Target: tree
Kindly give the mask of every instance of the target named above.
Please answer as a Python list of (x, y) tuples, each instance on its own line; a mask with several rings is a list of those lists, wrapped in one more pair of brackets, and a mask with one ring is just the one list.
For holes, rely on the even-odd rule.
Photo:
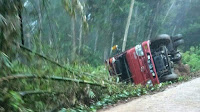
[(82, 35), (82, 29), (83, 29), (82, 25), (86, 25), (87, 28), (87, 26), (86, 17), (83, 10), (85, 10), (82, 8), (84, 8), (83, 6), (79, 0), (71, 0), (73, 1), (68, 0), (64, 0), (64, 2), (65, 6), (64, 6), (66, 11), (68, 12), (71, 17), (72, 31), (72, 50), (71, 61), (74, 61), (75, 59), (77, 49), (76, 42), (77, 38), (76, 37), (76, 18), (77, 14), (76, 13), (78, 9), (79, 14), (80, 12), (81, 18), (80, 34), (79, 36), (79, 52), (81, 48), (80, 47), (81, 47)]
[(128, 33), (129, 28), (132, 15), (134, 3), (136, 1), (134, 0), (131, 1), (130, 9), (128, 17), (126, 26), (125, 31), (123, 43), (122, 48), (122, 52), (124, 52), (125, 51), (127, 39)]
[(16, 47), (13, 47), (13, 42), (18, 40), (20, 35), (19, 36), (20, 28), (20, 21), (19, 12), (21, 11), (22, 5), (21, 1), (17, 0), (18, 1), (9, 0), (5, 0), (7, 1), (1, 1), (0, 4), (0, 70), (1, 68), (0, 74), (3, 75), (8, 75), (5, 73), (9, 73), (10, 71), (10, 65), (9, 60), (14, 58), (16, 54)]
[(36, 3), (37, 1), (38, 9), (38, 19), (39, 23), (38, 21), (39, 27), (38, 31), (39, 30), (38, 38), (39, 42), (39, 52), (42, 53), (42, 13), (41, 2), (40, 4), (41, 0), (37, 0)]

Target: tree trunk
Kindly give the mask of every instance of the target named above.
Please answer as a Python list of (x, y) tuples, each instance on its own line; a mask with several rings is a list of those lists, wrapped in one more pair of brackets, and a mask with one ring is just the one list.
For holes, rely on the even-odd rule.
[(149, 40), (151, 38), (153, 29), (157, 15), (156, 13), (155, 15), (151, 24), (151, 25), (147, 39)]
[(106, 46), (104, 48), (104, 59), (105, 61), (108, 57), (109, 53), (109, 48), (110, 47)]
[(173, 36), (176, 30), (177, 26), (178, 25), (175, 25), (173, 31), (172, 32), (172, 36)]
[(111, 57), (112, 52), (112, 48), (114, 43), (114, 39), (115, 33), (113, 31), (112, 37), (111, 46), (110, 55)]
[(55, 36), (52, 24), (51, 23), (50, 16), (49, 18), (49, 13), (46, 7), (47, 6), (44, 7), (45, 9), (48, 21), (48, 24), (50, 29), (49, 38), (48, 36), (49, 43), (49, 47), (52, 48), (53, 47), (52, 42), (53, 41), (55, 40), (56, 42), (57, 38), (55, 38)]
[(19, 15), (18, 13), (20, 21), (20, 25), (21, 37), (21, 42), (23, 46), (24, 44), (24, 38), (23, 25), (23, 20), (22, 13), (22, 9), (19, 9)]
[(137, 43), (137, 28), (138, 24), (137, 26), (138, 21), (137, 23), (138, 18), (137, 20), (138, 10), (138, 6), (136, 6), (134, 13), (134, 19), (135, 23), (133, 27), (133, 34), (134, 32), (133, 37), (134, 42), (132, 43)]
[(79, 49), (78, 54), (80, 55), (82, 44), (82, 35), (83, 27), (82, 29), (83, 24), (83, 20), (81, 19), (80, 25), (80, 29), (79, 40)]
[(140, 37), (141, 27), (142, 26), (139, 26), (136, 34), (135, 41), (136, 39), (135, 43), (136, 45), (139, 40), (138, 36), (139, 37)]
[(174, 5), (176, 1), (177, 0), (174, 0), (167, 12), (162, 22), (162, 25), (164, 23), (166, 19), (169, 14), (169, 13)]
[(125, 51), (127, 39), (128, 33), (129, 28), (132, 15), (134, 3), (135, 0), (132, 0), (131, 3), (129, 14), (127, 21), (126, 27), (125, 30), (124, 38), (122, 48), (122, 52), (124, 52)]
[(39, 25), (39, 52), (42, 53), (42, 20), (41, 7), (40, 0), (37, 0), (38, 9), (38, 13)]
[(75, 60), (76, 52), (76, 37), (75, 28), (75, 24), (76, 20), (75, 22), (75, 17), (72, 17), (72, 50), (71, 57), (71, 61), (74, 61)]
[(99, 36), (99, 32), (97, 28), (96, 35), (96, 36), (94, 48), (94, 53), (95, 51), (96, 53), (98, 40)]
[(149, 33), (147, 38), (148, 40), (152, 37), (152, 33), (156, 19), (157, 17), (160, 4), (160, 2), (158, 2), (156, 7), (156, 11), (154, 17), (153, 16), (153, 21), (151, 22), (151, 26), (149, 30)]
[[(137, 19), (138, 11), (138, 6), (136, 6), (134, 13), (134, 19), (136, 23), (137, 23)], [(135, 35), (136, 31), (137, 24), (135, 24), (134, 23), (133, 32)]]

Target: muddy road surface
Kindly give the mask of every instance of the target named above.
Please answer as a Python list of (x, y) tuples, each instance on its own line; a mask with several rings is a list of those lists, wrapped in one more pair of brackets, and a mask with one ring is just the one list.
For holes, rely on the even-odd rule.
[(101, 112), (200, 112), (200, 78), (196, 78), (188, 82), (186, 82), (176, 86), (176, 87), (169, 88), (162, 92), (156, 93), (157, 94), (143, 96), (140, 98), (136, 99), (124, 104), (119, 104), (118, 106), (102, 110), (98, 111)]

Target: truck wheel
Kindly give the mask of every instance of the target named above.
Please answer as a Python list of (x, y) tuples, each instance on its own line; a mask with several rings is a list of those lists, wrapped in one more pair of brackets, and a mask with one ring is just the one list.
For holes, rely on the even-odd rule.
[(183, 38), (182, 34), (178, 34), (176, 35), (171, 37), (172, 41), (174, 42), (178, 40), (183, 39)]
[(168, 81), (172, 81), (178, 79), (178, 75), (173, 72), (172, 73), (172, 74), (167, 75), (160, 78), (160, 81), (163, 82)]
[(174, 44), (175, 49), (176, 48), (181, 45), (184, 44), (184, 40), (182, 39), (175, 41)]
[(182, 56), (179, 52), (175, 54), (171, 60), (176, 63), (180, 61), (182, 58)]
[(171, 41), (170, 36), (166, 34), (161, 34), (163, 35), (159, 35), (156, 39), (152, 39), (150, 40), (151, 42), (151, 46), (152, 48), (156, 48), (164, 45), (165, 46), (167, 46), (170, 42)]

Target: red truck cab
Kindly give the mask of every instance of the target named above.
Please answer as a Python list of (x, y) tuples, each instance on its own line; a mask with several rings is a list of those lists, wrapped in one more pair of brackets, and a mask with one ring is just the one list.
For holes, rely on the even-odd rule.
[(142, 45), (137, 45), (137, 46), (130, 49), (126, 51), (126, 56), (127, 62), (129, 66), (130, 71), (135, 84), (141, 84), (145, 85), (148, 81), (152, 82), (154, 84), (159, 84), (158, 76), (157, 75), (156, 70), (153, 59), (151, 54), (150, 45), (150, 41), (146, 41), (141, 44)]
[[(182, 37), (176, 37), (178, 36), (172, 37), (169, 36), (165, 34), (164, 35), (160, 35), (159, 38), (142, 42), (142, 44), (137, 45), (134, 47), (124, 52), (118, 54), (105, 61), (108, 66), (110, 74), (111, 75), (119, 76), (120, 80), (120, 81), (127, 82), (131, 82), (135, 84), (140, 84), (144, 85), (149, 84), (153, 85), (158, 84), (161, 82), (174, 79), (177, 79), (178, 77), (173, 71), (173, 61), (178, 61), (182, 58), (181, 57), (180, 53), (175, 50), (177, 50), (177, 46), (183, 44), (183, 40)], [(174, 48), (174, 42), (176, 46)]]
[(109, 66), (109, 71), (111, 75), (117, 75), (119, 76), (121, 81), (129, 82), (133, 82), (135, 84), (140, 84), (144, 85), (148, 83), (155, 85), (155, 84), (159, 84), (159, 82), (155, 67), (153, 59), (151, 55), (150, 45), (150, 41), (146, 41), (139, 45), (138, 45), (124, 52), (114, 56), (115, 57), (111, 57), (108, 61), (107, 59), (107, 63)]

